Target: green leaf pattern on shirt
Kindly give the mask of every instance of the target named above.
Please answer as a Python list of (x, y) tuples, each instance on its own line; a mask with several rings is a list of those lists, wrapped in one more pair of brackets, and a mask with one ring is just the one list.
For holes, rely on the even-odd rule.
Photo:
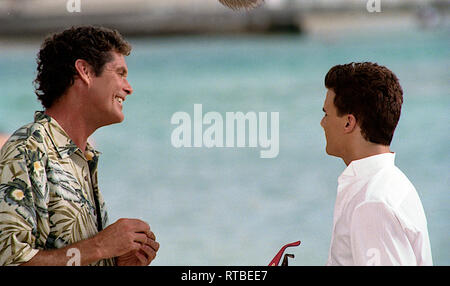
[[(60, 248), (93, 236), (98, 233), (97, 219), (97, 211), (95, 205), (95, 195), (98, 198), (102, 220), (102, 229), (107, 225), (107, 214), (105, 205), (97, 184), (97, 166), (99, 153), (90, 146), (83, 152), (73, 143), (58, 123), (42, 112), (36, 112), (34, 122), (19, 128), (9, 139), (0, 151), (0, 265), (17, 265), (28, 261), (38, 250)], [(113, 259), (97, 261), (94, 265), (114, 265)], [(85, 157), (85, 153), (92, 155)]]

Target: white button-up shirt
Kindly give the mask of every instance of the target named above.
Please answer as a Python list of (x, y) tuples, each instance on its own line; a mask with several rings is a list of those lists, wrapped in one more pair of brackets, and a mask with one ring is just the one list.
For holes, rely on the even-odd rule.
[(432, 258), (425, 214), (419, 197), (414, 187), (405, 175), (394, 165), (395, 153), (384, 153), (351, 162), (338, 179), (338, 187), (334, 213), (332, 237), (327, 265), (432, 265)]

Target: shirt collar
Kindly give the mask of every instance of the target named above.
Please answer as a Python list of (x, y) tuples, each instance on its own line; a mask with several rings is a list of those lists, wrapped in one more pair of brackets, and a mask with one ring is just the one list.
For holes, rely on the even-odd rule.
[(343, 172), (339, 178), (340, 180), (349, 177), (354, 177), (369, 176), (375, 173), (381, 169), (387, 166), (393, 166), (395, 159), (395, 153), (384, 153), (375, 155), (357, 160), (352, 161)]
[(56, 120), (46, 114), (42, 111), (35, 111), (34, 122), (39, 123), (43, 125), (48, 135), (59, 155), (62, 159), (66, 158), (70, 156), (74, 153), (78, 151), (82, 154), (86, 154), (85, 158), (89, 161), (94, 157), (98, 157), (101, 153), (95, 149), (87, 142), (86, 148), (86, 152), (82, 152), (78, 147), (67, 134), (59, 124)]

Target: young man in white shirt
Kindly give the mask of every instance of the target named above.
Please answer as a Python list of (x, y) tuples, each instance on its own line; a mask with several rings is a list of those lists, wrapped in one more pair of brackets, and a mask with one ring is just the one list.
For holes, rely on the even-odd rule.
[(334, 213), (332, 237), (327, 265), (432, 265), (432, 258), (425, 214), (419, 197), (414, 187), (408, 179), (394, 164), (395, 153), (390, 151), (390, 144), (401, 113), (401, 106), (403, 102), (402, 89), (395, 74), (385, 67), (374, 63), (363, 62), (338, 65), (330, 69), (325, 78), (327, 93), (323, 108), (324, 114), (321, 124), (325, 132), (327, 154), (342, 158), (347, 167), (338, 179), (338, 187)]

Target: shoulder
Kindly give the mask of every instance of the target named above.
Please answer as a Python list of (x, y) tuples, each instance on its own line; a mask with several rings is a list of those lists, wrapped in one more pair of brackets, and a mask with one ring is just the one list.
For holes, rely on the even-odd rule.
[(15, 159), (16, 158), (21, 156), (19, 155), (25, 151), (31, 152), (36, 151), (43, 152), (44, 138), (46, 135), (45, 127), (40, 123), (34, 122), (23, 126), (16, 130), (7, 140), (4, 144), (0, 151), (0, 164), (3, 162)]
[(381, 202), (393, 208), (397, 208), (408, 196), (417, 193), (413, 185), (403, 172), (397, 167), (394, 165), (382, 169), (373, 176), (368, 182), (364, 201)]
[(426, 230), (426, 219), (422, 205), (416, 189), (404, 173), (397, 166), (393, 165), (382, 169), (371, 177), (363, 191), (357, 195), (358, 199), (354, 199), (354, 207), (351, 215), (353, 221), (360, 221), (363, 223), (370, 221), (373, 223), (381, 223), (381, 226), (385, 227), (389, 224), (382, 224), (383, 221), (397, 222), (399, 224), (392, 224), (414, 231)]
[(363, 224), (367, 224), (371, 221), (380, 223), (385, 220), (379, 218), (382, 218), (391, 220), (395, 218), (396, 216), (395, 210), (390, 207), (389, 205), (382, 201), (378, 200), (373, 200), (369, 201), (365, 201), (359, 204), (354, 210), (352, 214), (352, 222), (359, 221)]

